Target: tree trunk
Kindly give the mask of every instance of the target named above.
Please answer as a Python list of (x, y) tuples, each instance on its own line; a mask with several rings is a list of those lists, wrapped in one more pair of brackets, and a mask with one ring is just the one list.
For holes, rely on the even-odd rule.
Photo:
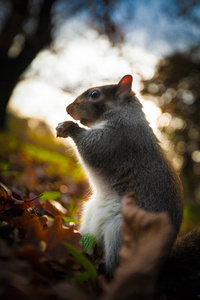
[[(1, 106), (0, 115), (0, 129), (5, 128), (6, 122), (6, 109), (9, 99), (16, 84), (19, 78), (30, 64), (37, 54), (45, 45), (49, 45), (51, 41), (51, 37), (50, 33), (51, 27), (51, 9), (53, 4), (56, 0), (44, 0), (41, 6), (40, 12), (38, 17), (38, 21), (37, 28), (34, 34), (27, 36), (23, 33), (23, 24), (27, 17), (27, 15), (31, 13), (28, 9), (28, 0), (14, 1), (13, 2), (12, 12), (6, 25), (0, 36), (0, 60), (1, 64), (0, 71), (0, 102)], [(12, 57), (8, 55), (8, 51), (13, 42), (14, 37), (18, 34), (22, 34), (25, 39), (24, 43), (23, 48), (20, 53), (16, 57)]]

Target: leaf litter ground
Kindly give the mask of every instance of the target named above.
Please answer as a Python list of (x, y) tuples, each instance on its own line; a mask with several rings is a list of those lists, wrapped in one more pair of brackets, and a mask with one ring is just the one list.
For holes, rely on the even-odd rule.
[(84, 289), (90, 289), (97, 276), (96, 269), (90, 261), (80, 245), (81, 236), (76, 229), (79, 222), (82, 196), (87, 194), (88, 185), (76, 161), (72, 158), (58, 154), (30, 144), (18, 142), (13, 136), (6, 134), (1, 134), (0, 167), (0, 224), (0, 299), (45, 299), (52, 295), (56, 299), (62, 299), (69, 287), (78, 284), (80, 290), (84, 283)]

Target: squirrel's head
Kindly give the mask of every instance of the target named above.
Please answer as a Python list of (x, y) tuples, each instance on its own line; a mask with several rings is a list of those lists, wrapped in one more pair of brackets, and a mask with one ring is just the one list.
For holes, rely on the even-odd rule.
[(89, 89), (76, 98), (77, 99), (66, 108), (67, 113), (71, 115), (75, 120), (80, 120), (81, 123), (89, 127), (98, 122), (101, 117), (103, 113), (117, 106), (122, 105), (127, 102), (136, 101), (135, 95), (131, 88), (133, 79), (131, 75), (125, 75), (119, 82), (118, 84), (112, 85), (107, 85), (93, 88)]

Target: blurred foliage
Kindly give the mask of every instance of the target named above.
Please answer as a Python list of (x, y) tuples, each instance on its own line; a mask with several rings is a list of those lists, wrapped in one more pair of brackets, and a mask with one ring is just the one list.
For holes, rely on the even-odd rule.
[(184, 208), (183, 222), (182, 223), (181, 230), (182, 232), (186, 232), (191, 230), (200, 225), (200, 209), (195, 206), (187, 205), (185, 205)]
[(25, 193), (30, 192), (41, 196), (42, 201), (57, 199), (70, 213), (70, 219), (67, 221), (71, 222), (74, 217), (76, 223), (80, 215), (80, 207), (84, 197), (88, 192), (88, 185), (83, 172), (73, 156), (69, 156), (64, 153), (60, 154), (32, 143), (19, 140), (16, 136), (8, 133), (1, 133), (0, 136), (1, 147), (0, 152), (0, 181), (7, 185), (9, 187), (15, 187)]
[(191, 203), (200, 205), (200, 84), (200, 48), (197, 47), (190, 50), (189, 54), (176, 53), (161, 60), (157, 67), (157, 71), (151, 80), (143, 81), (144, 85), (143, 94), (153, 97), (153, 101), (159, 106), (163, 113), (159, 120), (159, 127), (163, 134), (163, 146), (167, 153), (168, 157), (179, 171), (180, 170), (184, 188), (186, 203)]

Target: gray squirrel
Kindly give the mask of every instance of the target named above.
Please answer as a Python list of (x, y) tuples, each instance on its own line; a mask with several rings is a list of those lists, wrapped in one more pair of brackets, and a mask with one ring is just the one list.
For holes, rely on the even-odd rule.
[(57, 124), (57, 136), (65, 138), (70, 137), (75, 141), (80, 161), (87, 173), (93, 193), (83, 209), (82, 220), (80, 231), (82, 235), (88, 233), (93, 234), (96, 239), (98, 251), (105, 253), (106, 267), (106, 273), (112, 275), (118, 263), (119, 252), (123, 243), (121, 203), (123, 196), (131, 192), (135, 196), (137, 206), (148, 211), (168, 213), (177, 234), (181, 225), (183, 210), (183, 199), (181, 182), (178, 176), (166, 159), (157, 139), (148, 123), (142, 110), (142, 106), (135, 94), (131, 89), (132, 83), (132, 75), (126, 75), (116, 84), (102, 86), (89, 89), (83, 93), (71, 104), (66, 109), (68, 114), (72, 116), (74, 120), (78, 120), (89, 128), (83, 128), (71, 121), (67, 121)]

